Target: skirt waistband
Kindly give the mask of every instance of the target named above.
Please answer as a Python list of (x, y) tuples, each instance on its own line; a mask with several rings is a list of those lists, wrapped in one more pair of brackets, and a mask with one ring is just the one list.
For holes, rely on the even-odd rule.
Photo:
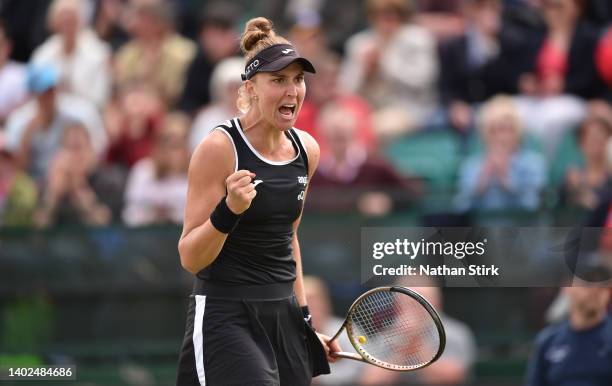
[(204, 295), (216, 298), (224, 299), (245, 300), (269, 300), (284, 299), (293, 296), (293, 282), (289, 282), (259, 285), (230, 285), (213, 283), (199, 279), (196, 279), (194, 284), (193, 295)]

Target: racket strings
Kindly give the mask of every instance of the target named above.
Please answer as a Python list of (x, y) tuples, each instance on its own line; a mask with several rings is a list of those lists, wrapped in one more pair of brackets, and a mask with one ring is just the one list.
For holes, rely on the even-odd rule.
[(429, 363), (436, 355), (440, 345), (440, 338), (437, 326), (430, 314), (417, 300), (403, 293), (384, 291), (379, 291), (365, 297), (354, 309), (351, 316), (351, 320), (354, 339), (365, 353), (375, 359), (393, 366), (416, 367), (421, 367)]

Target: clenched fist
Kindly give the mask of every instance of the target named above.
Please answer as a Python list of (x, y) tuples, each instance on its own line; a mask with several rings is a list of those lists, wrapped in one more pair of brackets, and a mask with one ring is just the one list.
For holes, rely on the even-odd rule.
[(230, 175), (226, 180), (226, 186), (228, 194), (227, 193), (226, 203), (229, 209), (236, 214), (240, 214), (247, 210), (250, 206), (252, 201), (256, 195), (255, 184), (252, 182), (255, 174), (247, 170), (240, 170)]

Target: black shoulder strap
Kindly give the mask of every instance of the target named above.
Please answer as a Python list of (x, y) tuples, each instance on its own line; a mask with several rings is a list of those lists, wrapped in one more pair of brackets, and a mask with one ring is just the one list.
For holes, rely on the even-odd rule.
[(231, 141), (234, 148), (236, 165), (235, 170), (239, 170), (240, 168), (239, 162), (241, 157), (239, 155), (244, 154), (244, 142), (241, 138), (233, 119), (231, 119), (216, 126), (215, 129), (221, 129), (229, 136)]
[(309, 175), (309, 164), (308, 155), (301, 141), (301, 139), (299, 135), (295, 130), (296, 129), (292, 128), (288, 130), (290, 133), (297, 145), (303, 158), (306, 170), (306, 174)]
[(231, 119), (227, 121), (226, 121), (222, 124), (217, 126), (224, 129), (229, 133), (233, 140), (235, 145), (237, 145), (242, 142), (242, 140), (239, 133), (238, 134), (238, 129), (234, 120), (235, 119)]

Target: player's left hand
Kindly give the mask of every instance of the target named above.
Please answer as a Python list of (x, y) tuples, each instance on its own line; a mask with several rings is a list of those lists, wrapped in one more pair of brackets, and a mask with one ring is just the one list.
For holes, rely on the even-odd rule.
[(325, 350), (327, 359), (329, 363), (333, 363), (337, 361), (342, 358), (334, 356), (332, 353), (341, 352), (342, 350), (337, 340), (331, 341), (330, 343), (330, 337), (326, 335), (317, 332), (317, 336), (318, 336)]

